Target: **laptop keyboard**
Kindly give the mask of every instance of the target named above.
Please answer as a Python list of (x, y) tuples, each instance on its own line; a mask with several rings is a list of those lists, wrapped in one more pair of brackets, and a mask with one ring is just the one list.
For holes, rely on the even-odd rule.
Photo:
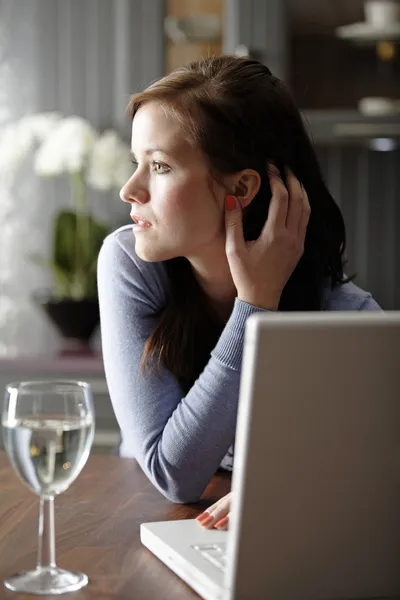
[(227, 557), (226, 552), (226, 543), (220, 543), (218, 544), (201, 544), (193, 545), (192, 548), (198, 552), (207, 560), (211, 563), (218, 568), (223, 571), (225, 570)]

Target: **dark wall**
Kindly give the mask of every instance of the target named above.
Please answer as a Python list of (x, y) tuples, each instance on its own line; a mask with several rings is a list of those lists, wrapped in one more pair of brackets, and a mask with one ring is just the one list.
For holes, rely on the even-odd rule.
[(288, 82), (297, 101), (302, 108), (309, 109), (356, 108), (360, 97), (371, 96), (400, 97), (400, 44), (396, 46), (396, 55), (394, 60), (389, 63), (384, 63), (377, 58), (375, 45), (365, 46), (356, 45), (349, 41), (338, 38), (334, 33), (337, 27), (357, 22), (364, 21), (364, 0), (358, 0), (287, 0), (288, 40)]
[(297, 34), (291, 33), (289, 41), (289, 84), (297, 102), (304, 109), (356, 108), (360, 98), (367, 96), (400, 97), (400, 45), (397, 49), (397, 56), (389, 63), (384, 63), (377, 58), (375, 47), (360, 47), (330, 35), (306, 34)]

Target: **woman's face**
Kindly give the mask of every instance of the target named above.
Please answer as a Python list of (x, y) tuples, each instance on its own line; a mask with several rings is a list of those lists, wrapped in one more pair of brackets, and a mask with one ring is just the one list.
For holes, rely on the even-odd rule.
[(186, 140), (179, 122), (166, 112), (159, 102), (149, 102), (140, 107), (133, 120), (131, 147), (133, 159), (137, 164), (136, 170), (120, 192), (121, 199), (131, 204), (131, 215), (134, 222), (135, 248), (139, 257), (147, 261), (159, 261), (181, 256), (191, 259), (209, 255), (211, 248), (219, 246), (224, 239), (224, 190), (222, 186), (212, 181), (206, 161), (201, 151), (195, 148)]

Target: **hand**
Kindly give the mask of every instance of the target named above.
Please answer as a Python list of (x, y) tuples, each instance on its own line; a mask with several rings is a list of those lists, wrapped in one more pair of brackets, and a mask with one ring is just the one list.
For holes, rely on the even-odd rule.
[(232, 491), (219, 500), (205, 511), (198, 516), (196, 520), (204, 527), (208, 529), (215, 528), (221, 530), (227, 530), (228, 528), (231, 500)]
[(261, 308), (276, 310), (279, 305), (281, 294), (303, 253), (306, 232), (310, 214), (310, 207), (306, 191), (291, 171), (287, 170), (287, 186), (286, 188), (274, 165), (269, 165), (268, 171), (272, 193), (267, 220), (257, 241), (245, 242), (243, 234), (242, 217), (242, 210), (237, 199), (231, 197), (226, 210), (226, 252), (232, 277), (239, 299)]

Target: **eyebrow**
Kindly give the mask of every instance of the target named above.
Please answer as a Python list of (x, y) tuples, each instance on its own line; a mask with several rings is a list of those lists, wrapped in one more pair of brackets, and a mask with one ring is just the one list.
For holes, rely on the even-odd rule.
[[(150, 149), (146, 149), (144, 152), (145, 155), (150, 155), (156, 152), (161, 152), (170, 156), (171, 156), (171, 153), (166, 151), (161, 148), (148, 148)], [(134, 159), (136, 156), (132, 149), (131, 151), (130, 149), (130, 153)]]

